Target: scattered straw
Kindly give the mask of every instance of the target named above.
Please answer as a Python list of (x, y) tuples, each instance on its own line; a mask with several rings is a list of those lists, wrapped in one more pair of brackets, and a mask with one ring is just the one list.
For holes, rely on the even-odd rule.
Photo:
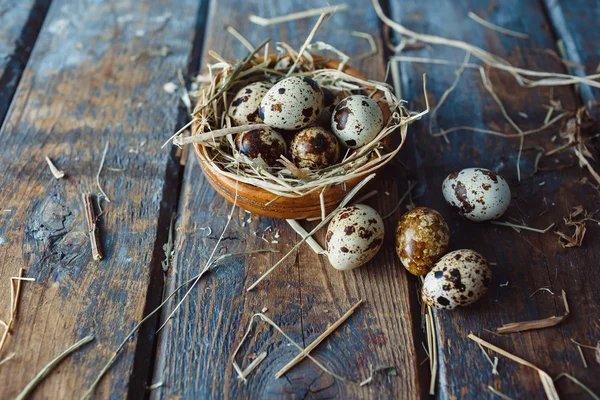
[(371, 369), (369, 377), (359, 383), (361, 387), (366, 385), (372, 382), (374, 374), (378, 372), (388, 371), (388, 375), (396, 376), (397, 372), (395, 368), (391, 366), (377, 366), (379, 367), (371, 368)]
[(275, 376), (276, 378), (280, 378), (282, 376), (299, 363), (315, 348), (344, 322), (346, 321), (363, 302), (362, 298), (353, 306), (339, 319), (327, 329), (300, 353), (292, 360), (277, 372)]
[(498, 32), (504, 34), (524, 39), (528, 39), (529, 35), (511, 30), (504, 28), (489, 22), (480, 17), (473, 12), (469, 12), (468, 17), (478, 23), (487, 28)]
[(250, 15), (249, 18), (250, 21), (258, 25), (265, 26), (304, 19), (320, 15), (324, 13), (333, 13), (339, 11), (345, 11), (349, 8), (347, 4), (340, 4), (338, 5), (319, 8), (311, 9), (286, 15), (279, 16), (274, 18), (265, 18), (254, 15)]
[(366, 52), (355, 57), (354, 59), (358, 61), (368, 58), (377, 54), (378, 50), (377, 45), (373, 37), (370, 33), (357, 31), (351, 31), (350, 33), (352, 36), (362, 38), (367, 40), (371, 50), (366, 51)]
[(555, 234), (559, 236), (559, 244), (564, 248), (578, 247), (581, 246), (586, 233), (586, 222), (592, 219), (593, 214), (586, 211), (580, 204), (579, 206), (573, 207), (571, 212), (567, 216), (563, 217), (564, 224), (568, 227), (572, 227), (575, 229), (572, 235), (567, 234), (559, 230), (555, 230)]
[(48, 156), (46, 156), (45, 159), (54, 177), (58, 180), (64, 177), (65, 173), (61, 170), (58, 169)]
[(246, 382), (246, 377), (267, 357), (267, 352), (265, 351), (258, 355), (256, 359), (255, 359), (246, 367), (242, 373), (238, 378)]
[(110, 200), (102, 188), (100, 182), (100, 177), (105, 160), (107, 153), (109, 145), (109, 143), (107, 140), (100, 163), (98, 171), (96, 175), (96, 183), (100, 193), (108, 203)]
[(323, 12), (320, 16), (313, 28), (305, 40), (296, 57), (294, 63), (288, 71), (285, 77), (288, 77), (292, 75), (307, 48), (316, 34), (320, 26), (326, 17), (332, 13), (330, 12)]
[(94, 336), (87, 336), (82, 339), (70, 347), (60, 354), (54, 359), (47, 364), (29, 383), (15, 399), (16, 400), (22, 400), (26, 399), (29, 395), (42, 380), (51, 372), (53, 368), (57, 365), (65, 358), (78, 349), (82, 346), (94, 340)]
[(2, 365), (8, 361), (10, 361), (13, 357), (14, 359), (15, 353), (13, 353), (15, 352), (11, 353), (7, 356), (1, 360), (0, 361), (0, 365)]
[(254, 313), (252, 316), (245, 334), (239, 344), (234, 351), (232, 355), (232, 364), (239, 378), (245, 382), (246, 380), (241, 369), (235, 359), (241, 347), (251, 332), (255, 320), (259, 319), (267, 323), (280, 333), (283, 336), (307, 358), (314, 362), (321, 370), (333, 377), (343, 382), (359, 385), (359, 382), (355, 382), (345, 378), (331, 371), (316, 359), (309, 354), (302, 346), (297, 343), (290, 337), (274, 322), (264, 314), (260, 313)]
[(254, 52), (254, 48), (250, 42), (241, 34), (234, 28), (232, 26), (228, 26), (227, 28), (227, 32), (228, 32), (244, 45), (250, 52)]
[(533, 228), (528, 226), (522, 225), (513, 224), (508, 222), (492, 221), (489, 223), (500, 226), (504, 226), (514, 228), (535, 232), (543, 234), (549, 231), (555, 224), (553, 223), (549, 226), (546, 228), (542, 230), (542, 229)]
[(392, 211), (387, 214), (382, 219), (386, 219), (395, 214), (395, 213), (399, 208), (406, 198), (414, 188), (418, 182), (414, 181), (416, 182), (409, 182), (408, 188), (407, 190), (400, 199)]
[(164, 386), (166, 384), (162, 381), (155, 383), (147, 387), (148, 390), (151, 391), (155, 390)]
[(584, 355), (580, 345), (576, 343), (577, 348), (580, 356), (581, 357), (584, 368), (588, 368), (587, 362)]
[(480, 338), (472, 333), (469, 333), (468, 338), (516, 362), (520, 364), (531, 368), (537, 371), (548, 399), (553, 400), (559, 400), (559, 397), (551, 377), (547, 373), (531, 363), (504, 350)]
[(506, 395), (495, 389), (491, 386), (488, 385), (487, 388), (495, 395), (503, 399), (504, 400), (513, 400), (512, 398)]
[(363, 187), (371, 180), (375, 177), (375, 174), (371, 174), (365, 178), (350, 191), (344, 198), (335, 210), (333, 211), (323, 220), (305, 237), (300, 241), (285, 255), (249, 287), (248, 286), (247, 291), (251, 291), (290, 255), (303, 243), (316, 232), (328, 223), (359, 191)]
[(492, 360), (485, 350), (482, 345), (478, 343), (478, 345), (480, 348), (485, 357), (488, 361), (492, 367), (492, 375), (499, 375), (499, 374), (497, 370), (497, 364), (498, 360), (495, 356), (495, 360), (493, 362)]
[(563, 322), (569, 315), (570, 311), (565, 291), (563, 289), (562, 293), (563, 301), (565, 312), (563, 316), (553, 316), (545, 319), (529, 321), (518, 322), (506, 324), (496, 330), (501, 334), (509, 333), (522, 332), (522, 331), (540, 329), (551, 327), (559, 324)]
[(292, 229), (304, 239), (306, 239), (306, 242), (316, 254), (321, 255), (328, 254), (318, 243), (315, 239), (311, 237), (307, 231), (302, 227), (298, 221), (291, 219), (287, 219), (288, 224), (292, 227)]
[(92, 252), (92, 256), (94, 260), (101, 260), (103, 257), (100, 241), (100, 237), (99, 232), (97, 225), (98, 217), (93, 206), (92, 195), (83, 193), (82, 196), (87, 224), (88, 228), (88, 235), (90, 242)]
[[(435, 386), (437, 378), (438, 360), (438, 353), (436, 332), (432, 309), (431, 307), (422, 303), (423, 308), (424, 306), (425, 329), (427, 341), (427, 348), (426, 352), (429, 360), (430, 372), (430, 380), (429, 395), (435, 395)], [(424, 277), (420, 277), (421, 286), (424, 281)]]
[(565, 378), (567, 378), (576, 384), (589, 394), (594, 400), (600, 400), (600, 396), (596, 394), (590, 389), (580, 381), (571, 375), (567, 373), (562, 373), (555, 377), (553, 381), (557, 381), (564, 377)]
[[(17, 315), (18, 306), (20, 297), (21, 287), (21, 283), (23, 280), (32, 281), (35, 279), (31, 278), (23, 278), (24, 270), (23, 268), (20, 268), (18, 277), (11, 277), (10, 280), (11, 297), (10, 310), (10, 316), (8, 324), (1, 321), (5, 329), (2, 336), (0, 340), (0, 354), (3, 349), (9, 334), (11, 333), (12, 327)], [(16, 290), (15, 287), (15, 280), (16, 282)]]
[(141, 58), (165, 57), (169, 54), (170, 50), (171, 49), (167, 46), (162, 46), (158, 49), (154, 48), (149, 48), (145, 49), (134, 55), (130, 57), (131, 61), (136, 61)]

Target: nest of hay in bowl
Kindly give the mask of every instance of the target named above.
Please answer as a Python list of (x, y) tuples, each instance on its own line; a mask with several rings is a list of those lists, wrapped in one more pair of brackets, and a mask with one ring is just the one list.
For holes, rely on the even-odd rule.
[[(206, 177), (215, 190), (228, 200), (249, 211), (271, 217), (290, 219), (298, 219), (322, 216), (334, 209), (349, 191), (365, 177), (375, 172), (393, 158), (404, 144), (409, 124), (422, 115), (409, 112), (395, 95), (390, 85), (369, 79), (340, 61), (312, 54), (306, 51), (300, 56), (287, 46), (283, 46), (288, 53), (281, 52), (260, 57), (251, 55), (242, 61), (220, 62), (209, 67), (209, 82), (200, 89), (198, 103), (193, 115), (192, 135), (188, 137), (177, 137), (174, 142), (179, 145), (193, 144), (198, 159)], [(235, 136), (242, 132), (265, 126), (259, 118), (256, 125), (234, 126), (228, 112), (232, 98), (242, 87), (255, 82), (264, 82), (271, 85), (286, 77), (295, 75), (312, 79), (325, 91), (329, 91), (338, 99), (357, 94), (366, 95), (376, 101), (383, 112), (384, 120), (383, 128), (371, 141), (359, 148), (349, 149), (340, 142), (340, 156), (335, 164), (321, 169), (300, 168), (292, 163), (290, 155), (284, 155), (278, 161), (278, 165), (264, 168), (236, 150)], [(315, 122), (328, 129), (331, 120), (325, 117)], [(295, 132), (281, 132), (287, 141)]]

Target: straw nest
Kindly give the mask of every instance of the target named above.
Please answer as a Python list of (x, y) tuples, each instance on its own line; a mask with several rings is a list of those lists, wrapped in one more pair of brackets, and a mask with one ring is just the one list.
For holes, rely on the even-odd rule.
[[(175, 138), (175, 145), (195, 143), (196, 152), (201, 161), (209, 164), (223, 176), (272, 193), (275, 199), (281, 197), (296, 198), (337, 185), (352, 186), (362, 178), (376, 171), (387, 163), (398, 153), (405, 141), (409, 124), (427, 112), (413, 113), (404, 107), (405, 102), (395, 96), (390, 85), (365, 78), (342, 62), (312, 54), (305, 50), (300, 56), (288, 46), (278, 42), (280, 53), (261, 56), (257, 56), (258, 48), (244, 60), (229, 62), (222, 61), (209, 66), (208, 82), (198, 91), (198, 104), (193, 114), (192, 136)], [(355, 150), (342, 149), (342, 156), (337, 164), (317, 171), (299, 168), (285, 158), (280, 159), (281, 167), (261, 168), (238, 152), (234, 144), (236, 133), (265, 125), (233, 127), (227, 112), (232, 96), (242, 87), (252, 82), (263, 81), (273, 84), (285, 77), (294, 75), (308, 77), (341, 98), (355, 94), (365, 94), (376, 100), (384, 112), (385, 123), (383, 128), (371, 142)]]

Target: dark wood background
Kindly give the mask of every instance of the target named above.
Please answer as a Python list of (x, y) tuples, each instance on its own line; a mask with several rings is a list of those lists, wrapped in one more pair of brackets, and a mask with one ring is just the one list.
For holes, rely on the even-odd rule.
[[(0, 359), (14, 351), (15, 357), (0, 367), (1, 398), (14, 398), (42, 367), (71, 344), (91, 333), (97, 339), (61, 363), (32, 394), (37, 398), (69, 398), (81, 396), (131, 328), (160, 303), (162, 296), (201, 270), (225, 224), (231, 207), (211, 189), (193, 156), (183, 165), (180, 152), (159, 146), (187, 120), (178, 93), (165, 93), (163, 84), (177, 79), (179, 69), (188, 78), (202, 72), (212, 49), (227, 59), (242, 58), (247, 50), (224, 29), (231, 24), (255, 45), (267, 37), (299, 48), (317, 18), (261, 28), (248, 21), (248, 14), (270, 17), (326, 5), (324, 1), (276, 1), (142, 0), (138, 1), (4, 0), (0, 4), (0, 279), (0, 316), (7, 321), (10, 301), (9, 279), (23, 266), (36, 283), (24, 282), (18, 317)], [(178, 295), (130, 341), (95, 393), (96, 398), (420, 398), (428, 395), (429, 381), (416, 279), (405, 272), (393, 251), (393, 232), (404, 205), (386, 221), (387, 244), (373, 261), (358, 270), (341, 274), (304, 245), (252, 293), (244, 289), (282, 255), (269, 253), (230, 259), (201, 280), (163, 331), (154, 333), (182, 297)], [(569, 152), (540, 159), (540, 171), (534, 174), (536, 151), (523, 151), (520, 183), (516, 174), (517, 141), (471, 132), (449, 133), (449, 142), (428, 136), (428, 118), (409, 127), (410, 139), (395, 163), (381, 172), (378, 183), (379, 195), (367, 202), (384, 214), (391, 212), (411, 181), (419, 181), (413, 195), (415, 204), (437, 208), (450, 223), (451, 249), (470, 248), (483, 253), (493, 264), (494, 282), (487, 296), (473, 307), (434, 314), (440, 360), (436, 393), (439, 398), (478, 398), (490, 396), (488, 385), (514, 398), (544, 398), (536, 372), (501, 357), (496, 376), (477, 345), (466, 337), (471, 332), (539, 366), (553, 376), (566, 371), (600, 393), (600, 365), (586, 348), (587, 369), (571, 339), (593, 346), (600, 340), (599, 225), (590, 222), (582, 247), (563, 249), (554, 233), (540, 234), (463, 220), (450, 209), (441, 196), (441, 182), (448, 173), (475, 165), (497, 171), (508, 179), (515, 197), (506, 215), (538, 228), (560, 222), (573, 206), (582, 205), (591, 212), (600, 208), (600, 190), (580, 180), (588, 175)], [(585, 73), (593, 73), (600, 62), (600, 52), (595, 33), (600, 27), (600, 4), (586, 0), (492, 1), (405, 0), (382, 2), (386, 13), (412, 30), (467, 41), (525, 68), (566, 72), (565, 66), (551, 52), (558, 53), (557, 40), (563, 40), (568, 60), (585, 66)], [(237, 379), (230, 360), (254, 312), (267, 308), (267, 314), (293, 339), (306, 346), (360, 298), (367, 302), (312, 354), (337, 373), (360, 382), (373, 366), (395, 366), (397, 376), (375, 375), (373, 384), (363, 387), (337, 381), (306, 360), (278, 380), (273, 375), (297, 353), (276, 331), (261, 324), (236, 359), (244, 366), (264, 350), (269, 355), (244, 384)], [(316, 37), (355, 57), (369, 49), (366, 40), (351, 36), (351, 30), (371, 33), (379, 46), (377, 55), (351, 64), (372, 79), (383, 80), (387, 61), (392, 54), (386, 43), (397, 43), (401, 38), (382, 25), (369, 1), (348, 0), (349, 10), (333, 15)], [(569, 110), (594, 102), (600, 92), (586, 87), (522, 89), (506, 74), (488, 71), (495, 88), (514, 120), (525, 130), (541, 126), (551, 96)], [(475, 71), (468, 70), (435, 119), (438, 127), (466, 125), (512, 132)], [(299, 238), (283, 221), (250, 215), (236, 209), (219, 253), (271, 247), (286, 253)], [(413, 110), (423, 110), (422, 73), (428, 73), (429, 102), (434, 105), (454, 80), (456, 67), (401, 62), (401, 93)], [(105, 202), (100, 226), (105, 259), (92, 261), (80, 193), (96, 191), (95, 176), (105, 144), (109, 146), (101, 182), (111, 201)], [(566, 290), (572, 314), (562, 325), (547, 329), (500, 336), (487, 333), (505, 323), (563, 314), (560, 290)], [(464, 52), (437, 46), (408, 50), (402, 54), (462, 61)], [(467, 17), (469, 10), (500, 26), (530, 34), (529, 39), (514, 38), (486, 29)], [(174, 260), (166, 273), (162, 266), (172, 212), (176, 212)], [(558, 133), (558, 126), (527, 138), (525, 147), (555, 148), (551, 138)], [(583, 390), (563, 379), (556, 384), (562, 397), (585, 398)], [(55, 181), (43, 159), (47, 154), (68, 176)], [(146, 57), (147, 49), (169, 48), (166, 57)], [(270, 241), (274, 230), (281, 232), (277, 243), (264, 243), (262, 234)], [(165, 385), (149, 392), (146, 387), (159, 381)]]

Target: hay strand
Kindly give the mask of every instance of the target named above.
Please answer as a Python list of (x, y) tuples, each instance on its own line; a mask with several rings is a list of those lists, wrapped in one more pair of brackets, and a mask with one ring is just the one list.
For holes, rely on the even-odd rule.
[(278, 16), (274, 18), (265, 18), (254, 15), (249, 15), (249, 20), (253, 23), (262, 26), (266, 26), (288, 22), (304, 19), (323, 14), (324, 13), (333, 13), (339, 11), (345, 11), (349, 8), (347, 4), (341, 4), (319, 8), (311, 9), (286, 15)]
[(476, 14), (472, 12), (468, 12), (468, 17), (474, 21), (487, 28), (503, 34), (520, 38), (524, 39), (528, 39), (530, 35), (504, 28), (487, 21)]
[(280, 378), (282, 376), (303, 360), (306, 356), (324, 340), (342, 324), (351, 316), (354, 312), (364, 301), (361, 299), (354, 305), (341, 317), (333, 324), (329, 327), (318, 337), (300, 353), (292, 360), (277, 372), (275, 375), (276, 378)]
[(472, 333), (469, 333), (468, 338), (483, 346), (500, 354), (520, 364), (533, 369), (537, 371), (543, 386), (544, 392), (549, 400), (559, 400), (559, 397), (551, 377), (543, 370), (531, 363), (504, 350), (480, 338)]
[(565, 311), (564, 315), (560, 316), (553, 316), (548, 318), (537, 320), (517, 322), (505, 324), (501, 327), (497, 329), (497, 333), (503, 334), (508, 333), (522, 332), (523, 331), (547, 328), (557, 325), (561, 323), (566, 319), (567, 319), (570, 313), (569, 305), (567, 300), (566, 293), (563, 289), (562, 294)]
[(22, 400), (26, 399), (29, 395), (42, 380), (65, 358), (78, 349), (82, 346), (94, 340), (94, 336), (87, 336), (82, 339), (76, 343), (71, 346), (51, 361), (35, 376), (15, 399), (16, 400)]

